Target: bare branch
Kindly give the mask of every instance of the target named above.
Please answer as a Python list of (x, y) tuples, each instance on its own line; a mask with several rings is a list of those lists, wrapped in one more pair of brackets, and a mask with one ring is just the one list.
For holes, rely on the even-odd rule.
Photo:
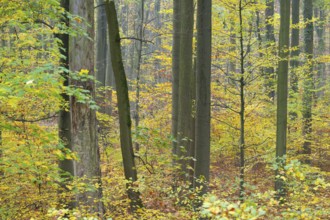
[(154, 42), (147, 40), (134, 37), (123, 37), (119, 39), (122, 40), (134, 40), (141, 41), (141, 42), (154, 44)]

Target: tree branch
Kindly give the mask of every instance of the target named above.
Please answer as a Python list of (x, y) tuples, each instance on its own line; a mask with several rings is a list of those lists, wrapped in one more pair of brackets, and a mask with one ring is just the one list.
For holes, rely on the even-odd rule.
[(142, 39), (134, 37), (121, 37), (120, 40), (134, 40), (141, 41), (141, 42), (154, 44), (154, 42), (147, 40)]

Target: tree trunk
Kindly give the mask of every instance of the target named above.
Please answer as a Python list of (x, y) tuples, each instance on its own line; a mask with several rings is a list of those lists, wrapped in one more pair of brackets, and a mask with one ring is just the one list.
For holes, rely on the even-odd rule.
[(120, 140), (124, 167), (125, 177), (131, 183), (127, 183), (127, 192), (129, 197), (131, 201), (131, 208), (133, 211), (142, 206), (142, 202), (140, 198), (140, 193), (132, 188), (133, 184), (137, 181), (137, 173), (135, 165), (133, 148), (131, 132), (131, 122), (129, 101), (127, 80), (126, 77), (122, 59), (121, 50), (119, 30), (116, 10), (115, 5), (113, 1), (106, 0), (106, 10), (108, 25), (111, 59), (112, 64), (115, 78), (117, 95), (120, 129)]
[[(155, 18), (156, 16), (155, 22), (155, 26), (156, 30), (161, 30), (162, 26), (161, 7), (161, 0), (156, 0), (155, 3)], [(166, 79), (160, 72), (159, 70), (161, 69), (161, 60), (157, 60), (159, 59), (155, 60), (155, 67), (158, 73), (156, 78), (155, 81), (159, 83), (164, 83)], [(155, 41), (154, 50), (154, 51), (161, 52), (162, 52), (162, 40), (160, 36), (157, 36), (159, 34), (157, 33)]]
[[(142, 40), (144, 36), (144, 9), (145, 1), (143, 0), (141, 0), (140, 15), (140, 21), (138, 33), (138, 39), (140, 39), (140, 41), (138, 41), (137, 58), (136, 80), (136, 97), (135, 116), (135, 123), (136, 135), (138, 135), (139, 129), (140, 115), (139, 117), (140, 99), (140, 78), (141, 70), (142, 54), (143, 42)], [(139, 144), (137, 141), (135, 144), (135, 150), (138, 151), (139, 151)]]
[[(266, 39), (267, 43), (266, 47), (270, 47), (275, 43), (274, 26), (274, 20), (273, 22), (274, 16), (274, 0), (266, 0), (266, 5), (267, 7), (265, 12), (266, 22)], [(275, 95), (274, 86), (275, 71), (273, 67), (269, 67), (265, 68), (266, 88), (267, 89), (269, 98), (274, 99)]]
[[(105, 87), (106, 76), (107, 58), (107, 37), (106, 20), (105, 9), (103, 0), (97, 0), (97, 5), (98, 7), (96, 8), (97, 12), (96, 27), (96, 64), (96, 80), (99, 82), (97, 87)], [(104, 97), (101, 98), (104, 99)]]
[[(73, 149), (77, 154), (80, 160), (75, 162), (74, 167), (74, 172), (77, 177), (87, 177), (88, 184), (101, 184), (100, 155), (97, 140), (96, 113), (88, 104), (79, 102), (76, 97), (71, 97), (71, 104), (72, 126), (72, 143)], [(71, 71), (80, 71), (84, 69), (88, 70), (90, 75), (94, 76), (94, 44), (92, 39), (94, 39), (94, 0), (76, 0), (70, 2), (70, 10), (72, 14), (80, 16), (88, 22), (89, 26), (83, 23), (79, 24), (84, 28), (91, 39), (84, 37), (73, 37), (70, 41), (70, 55), (69, 53), (70, 67)], [(102, 215), (103, 211), (103, 207), (100, 201), (102, 194), (101, 187), (92, 192), (84, 192), (78, 195), (77, 199), (79, 204), (88, 206), (90, 213), (95, 212)], [(88, 90), (94, 99), (95, 96), (94, 82), (90, 80), (85, 82), (75, 80), (71, 82), (73, 86)]]
[(313, 33), (313, 20), (312, 22), (313, 14), (313, 0), (304, 0), (304, 8), (303, 10), (304, 20), (307, 24), (304, 30), (304, 39), (306, 59), (306, 65), (308, 65), (308, 68), (304, 75), (305, 76), (303, 86), (304, 91), (303, 92), (303, 107), (302, 111), (303, 121), (303, 131), (304, 139), (303, 148), (303, 152), (306, 156), (305, 162), (310, 163), (311, 146), (312, 136), (311, 138), (312, 128), (312, 113), (313, 87), (314, 89), (313, 82), (313, 49), (314, 45), (313, 40), (314, 40)]
[(241, 76), (239, 81), (240, 87), (240, 120), (240, 139), (239, 143), (240, 157), (240, 173), (239, 177), (240, 181), (239, 187), (240, 185), (239, 194), (240, 200), (243, 201), (244, 199), (244, 195), (245, 187), (244, 189), (245, 167), (245, 69), (244, 65), (245, 59), (244, 40), (243, 29), (243, 13), (242, 0), (240, 0), (239, 3), (239, 18), (240, 28), (239, 32), (240, 50), (240, 72)]
[(180, 41), (179, 76), (179, 102), (178, 125), (178, 138), (177, 142), (180, 149), (178, 149), (178, 154), (181, 167), (182, 175), (183, 179), (187, 179), (186, 176), (188, 173), (188, 167), (190, 159), (191, 159), (189, 154), (192, 146), (192, 130), (192, 99), (191, 84), (193, 71), (192, 68), (192, 47), (194, 16), (194, 9), (193, 0), (181, 0), (181, 34)]
[[(318, 9), (319, 17), (319, 23), (316, 28), (316, 31), (318, 39), (317, 51), (319, 56), (325, 54), (325, 42), (324, 37), (325, 31), (326, 13), (324, 9)], [(324, 95), (324, 87), (326, 84), (326, 67), (325, 63), (319, 63), (317, 66), (317, 81), (316, 90), (318, 91), (316, 97), (319, 98)]]
[(275, 191), (277, 192), (277, 198), (284, 197), (285, 193), (284, 182), (282, 178), (278, 178), (277, 176), (280, 175), (280, 171), (284, 168), (285, 162), (286, 149), (287, 133), (287, 109), (288, 87), (288, 64), (289, 54), (288, 50), (289, 46), (290, 18), (290, 1), (284, 0), (280, 0), (280, 14), (281, 18), (280, 22), (279, 45), (279, 56), (280, 60), (278, 64), (277, 97), (277, 115), (276, 148), (276, 159), (279, 167), (276, 171)]
[[(292, 98), (295, 96), (293, 95), (298, 93), (298, 77), (296, 72), (297, 70), (296, 69), (299, 65), (299, 56), (300, 52), (299, 43), (299, 37), (300, 33), (299, 24), (300, 4), (300, 0), (293, 0), (292, 3), (292, 26), (293, 24), (291, 35), (291, 48), (293, 48), (291, 52), (291, 59), (290, 61), (291, 69), (290, 86), (292, 94)], [(297, 116), (296, 112), (290, 112), (290, 116), (293, 120), (297, 118)], [(298, 100), (292, 100), (293, 104), (298, 102), (296, 101)]]
[(172, 58), (172, 127), (173, 145), (172, 152), (174, 155), (178, 155), (178, 147), (177, 142), (178, 128), (179, 94), (179, 73), (180, 47), (180, 43), (181, 29), (180, 31), (181, 25), (181, 2), (176, 0), (173, 0), (173, 35)]
[[(198, 0), (197, 11), (197, 42), (196, 85), (196, 111), (195, 144), (195, 155), (196, 159), (195, 166), (195, 187), (202, 187), (201, 195), (205, 194), (207, 190), (207, 184), (204, 182), (209, 182), (210, 166), (210, 94), (211, 70), (211, 12), (212, 0)], [(198, 178), (202, 181), (197, 181)]]
[(96, 34), (96, 80), (99, 82), (96, 84), (96, 88), (101, 89), (97, 91), (99, 95), (98, 100), (98, 104), (101, 105), (101, 112), (106, 114), (111, 115), (112, 109), (111, 110), (112, 90), (108, 88), (112, 86), (112, 82), (113, 74), (111, 62), (108, 62), (110, 53), (109, 52), (109, 47), (107, 37), (107, 24), (105, 11), (104, 0), (97, 0), (97, 5)]
[[(61, 95), (64, 102), (69, 105), (69, 110), (64, 109), (64, 107), (60, 110), (59, 115), (58, 124), (59, 134), (59, 138), (62, 143), (64, 148), (63, 151), (64, 153), (66, 149), (72, 151), (71, 136), (71, 125), (70, 102), (70, 98), (68, 94), (62, 93)], [(61, 40), (62, 44), (60, 47), (60, 52), (62, 56), (60, 60), (60, 65), (64, 68), (69, 69), (69, 36), (66, 34), (59, 34), (55, 36), (55, 37)], [(62, 178), (69, 180), (74, 174), (74, 164), (73, 160), (69, 159), (64, 159), (59, 161), (59, 166)], [(63, 85), (65, 87), (69, 86), (69, 77), (67, 72), (62, 72), (61, 75), (64, 78)], [(64, 11), (69, 12), (69, 6), (70, 2), (65, 0), (61, 0), (61, 6), (66, 10)], [(68, 208), (72, 208), (76, 205), (74, 202), (70, 202), (67, 204)], [(67, 17), (63, 17), (63, 21), (67, 26), (69, 21)], [(65, 181), (61, 190), (66, 189), (65, 185)]]

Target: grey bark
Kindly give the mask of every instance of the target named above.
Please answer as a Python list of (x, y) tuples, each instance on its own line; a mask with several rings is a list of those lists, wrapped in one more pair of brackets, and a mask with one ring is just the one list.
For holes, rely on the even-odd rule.
[[(88, 185), (96, 183), (101, 184), (100, 155), (97, 140), (96, 113), (88, 104), (79, 102), (76, 97), (71, 97), (71, 104), (72, 130), (72, 142), (73, 150), (77, 153), (79, 160), (74, 163), (74, 172), (77, 177), (87, 177), (86, 181)], [(70, 40), (70, 52), (69, 56), (70, 70), (73, 71), (79, 71), (83, 69), (87, 69), (90, 75), (94, 76), (94, 6), (94, 0), (75, 0), (70, 2), (70, 12), (83, 18), (90, 24), (79, 23), (91, 39), (82, 36), (72, 37)], [(88, 206), (89, 212), (91, 213), (95, 212), (102, 216), (103, 208), (101, 201), (102, 193), (101, 187), (100, 187), (94, 191), (80, 193), (77, 197), (78, 204)], [(71, 82), (73, 86), (82, 88), (89, 91), (91, 96), (95, 99), (95, 89), (94, 84), (91, 80), (84, 82), (75, 80)]]
[(127, 190), (128, 196), (131, 201), (130, 205), (132, 210), (135, 211), (137, 208), (142, 207), (142, 202), (140, 198), (140, 194), (137, 190), (132, 188), (133, 184), (137, 181), (137, 173), (135, 165), (133, 148), (131, 130), (131, 122), (129, 101), (127, 80), (126, 78), (121, 52), (119, 29), (118, 24), (117, 15), (114, 2), (112, 1), (106, 0), (106, 10), (108, 25), (110, 48), (111, 56), (111, 60), (113, 67), (116, 85), (117, 96), (118, 104), (119, 120), (120, 128), (120, 139), (122, 155), (124, 167), (125, 178), (130, 181), (127, 185)]
[[(279, 45), (279, 57), (280, 59), (278, 65), (277, 95), (277, 104), (276, 143), (276, 158), (280, 168), (276, 170), (276, 176), (280, 175), (279, 171), (282, 170), (285, 164), (286, 147), (287, 137), (287, 110), (288, 88), (288, 63), (289, 55), (288, 48), (289, 50), (290, 15), (290, 1), (284, 0), (280, 0), (280, 15), (281, 17), (280, 22)], [(277, 193), (277, 198), (283, 197), (285, 194), (285, 189), (284, 182), (282, 178), (276, 178), (275, 183), (275, 190)]]
[(103, 87), (107, 85), (105, 85), (106, 78), (107, 56), (107, 29), (105, 9), (104, 4), (104, 0), (97, 0), (97, 6), (96, 10), (97, 14), (96, 23), (96, 42), (95, 40), (96, 46), (96, 79), (99, 83), (99, 87)]
[[(97, 14), (96, 25), (96, 42), (95, 40), (96, 48), (96, 80), (99, 82), (95, 85), (97, 89), (101, 88), (101, 91), (98, 91), (99, 96), (98, 103), (101, 107), (101, 112), (106, 114), (111, 115), (112, 110), (111, 106), (112, 98), (112, 90), (108, 88), (113, 86), (113, 72), (111, 62), (107, 62), (110, 60), (110, 49), (108, 43), (107, 28), (107, 24), (105, 11), (104, 0), (97, 0), (97, 6), (96, 10)], [(107, 87), (106, 91), (104, 89)]]
[[(207, 190), (207, 185), (204, 181), (209, 182), (210, 174), (210, 118), (211, 114), (210, 109), (210, 93), (211, 71), (211, 12), (212, 0), (199, 0), (197, 4), (197, 43), (196, 78), (196, 111), (195, 144), (195, 154), (196, 160), (195, 165), (195, 187), (202, 187), (201, 195), (205, 194)], [(196, 181), (197, 179), (201, 179), (203, 181)]]

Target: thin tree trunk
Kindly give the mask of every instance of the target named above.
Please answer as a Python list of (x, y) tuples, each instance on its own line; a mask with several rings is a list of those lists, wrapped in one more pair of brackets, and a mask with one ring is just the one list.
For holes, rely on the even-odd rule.
[(244, 66), (245, 58), (244, 53), (245, 55), (244, 46), (243, 25), (243, 15), (242, 0), (240, 0), (239, 3), (239, 18), (240, 28), (239, 32), (240, 46), (240, 72), (241, 76), (239, 81), (240, 85), (240, 141), (239, 145), (240, 153), (240, 182), (239, 187), (240, 185), (239, 194), (240, 200), (243, 201), (244, 199), (244, 193), (245, 189), (244, 185), (245, 169), (245, 96), (244, 92), (245, 88), (245, 70)]
[(96, 35), (96, 80), (99, 82), (96, 84), (96, 88), (101, 90), (97, 91), (99, 95), (98, 100), (98, 104), (101, 105), (101, 112), (106, 114), (111, 115), (112, 109), (111, 110), (112, 90), (108, 88), (112, 86), (112, 82), (113, 74), (111, 62), (108, 62), (110, 54), (109, 49), (107, 31), (107, 24), (105, 11), (104, 0), (97, 0), (97, 4)]
[[(1, 126), (0, 129), (0, 160), (1, 162), (3, 155), (2, 144), (3, 134)], [(5, 48), (6, 44), (6, 42), (4, 38), (3, 40), (2, 38), (1, 43), (2, 48)], [(1, 166), (0, 167), (0, 176), (3, 176), (4, 174), (4, 172)], [(4, 32), (3, 28), (2, 31), (3, 32)]]
[[(161, 0), (156, 0), (155, 3), (155, 18), (156, 16), (155, 22), (155, 26), (156, 30), (161, 30), (162, 25), (161, 20), (162, 22), (161, 15)], [(159, 70), (161, 69), (161, 62), (160, 60), (156, 60), (155, 63), (155, 67), (158, 73), (155, 81), (159, 83), (163, 83), (165, 79), (162, 75)], [(155, 51), (160, 52), (162, 51), (162, 40), (160, 36), (159, 36), (155, 38), (157, 39), (156, 40), (154, 48)], [(158, 34), (157, 32), (156, 34)]]
[[(266, 0), (266, 5), (267, 7), (265, 12), (266, 22), (266, 39), (267, 43), (266, 47), (271, 47), (274, 43), (275, 45), (274, 25), (274, 20), (273, 22), (274, 16), (274, 0)], [(268, 92), (268, 96), (273, 99), (274, 99), (275, 95), (274, 86), (275, 71), (273, 67), (268, 67), (266, 68), (265, 68), (266, 88)]]
[[(140, 115), (139, 117), (140, 99), (140, 78), (141, 70), (142, 54), (143, 42), (142, 40), (144, 36), (144, 7), (145, 1), (143, 0), (141, 0), (140, 17), (141, 20), (140, 21), (141, 23), (139, 25), (138, 38), (141, 40), (139, 41), (138, 42), (137, 58), (136, 81), (136, 93), (135, 120), (135, 127), (136, 135), (138, 135), (139, 129)], [(135, 150), (138, 151), (139, 151), (139, 144), (137, 141), (135, 144)]]
[[(0, 161), (1, 161), (3, 156), (2, 145), (2, 131), (0, 127)], [(4, 174), (4, 172), (1, 166), (0, 169), (0, 176), (3, 176)]]
[(195, 166), (195, 187), (201, 187), (202, 185), (201, 195), (205, 194), (207, 190), (207, 183), (209, 182), (210, 170), (210, 118), (211, 114), (210, 109), (210, 93), (211, 71), (211, 12), (212, 0), (198, 0), (197, 11), (197, 42), (196, 85), (196, 105), (195, 150), (195, 155), (196, 159)]
[(304, 39), (306, 59), (306, 65), (308, 65), (308, 68), (304, 75), (305, 75), (303, 86), (304, 91), (303, 92), (303, 107), (302, 111), (303, 121), (303, 131), (304, 139), (303, 148), (303, 152), (306, 156), (305, 162), (310, 163), (311, 146), (312, 136), (311, 137), (312, 129), (312, 113), (313, 87), (314, 89), (313, 82), (313, 49), (314, 45), (313, 40), (314, 40), (313, 33), (313, 20), (312, 22), (313, 14), (313, 0), (304, 0), (304, 8), (303, 12), (304, 16), (304, 20), (307, 24), (304, 30)]
[(277, 192), (277, 197), (278, 199), (285, 196), (285, 188), (283, 179), (279, 177), (280, 171), (284, 168), (285, 162), (286, 149), (287, 135), (287, 110), (288, 88), (288, 64), (289, 54), (288, 50), (289, 46), (290, 22), (290, 1), (284, 0), (280, 0), (280, 12), (281, 18), (280, 22), (279, 45), (279, 56), (280, 60), (278, 64), (277, 97), (277, 114), (276, 147), (276, 157), (279, 167), (276, 171), (275, 191)]
[[(300, 50), (299, 45), (299, 37), (300, 33), (299, 24), (300, 4), (300, 0), (292, 0), (292, 26), (293, 24), (291, 35), (291, 48), (293, 48), (291, 52), (291, 58), (290, 62), (291, 68), (290, 87), (292, 93), (291, 98), (295, 97), (293, 95), (298, 93), (298, 81), (297, 68), (300, 64), (299, 59)], [(294, 121), (297, 117), (297, 113), (293, 111), (294, 112), (290, 112), (290, 116)], [(293, 103), (294, 103), (298, 102), (297, 101), (296, 99)]]
[[(316, 31), (318, 39), (317, 51), (319, 56), (325, 54), (325, 42), (324, 37), (325, 31), (326, 13), (324, 9), (318, 9), (319, 13), (319, 23), (316, 28)], [(316, 89), (318, 92), (316, 93), (316, 97), (319, 98), (324, 95), (324, 87), (326, 84), (326, 67), (325, 63), (319, 63), (317, 66), (317, 82)]]
[(142, 206), (142, 202), (140, 198), (140, 194), (137, 190), (132, 188), (133, 184), (137, 181), (137, 173), (135, 165), (133, 148), (131, 132), (131, 122), (129, 101), (128, 92), (128, 87), (121, 52), (119, 29), (118, 25), (117, 16), (115, 5), (113, 1), (106, 0), (106, 11), (108, 24), (109, 38), (111, 53), (111, 60), (114, 72), (116, 84), (119, 117), (120, 129), (120, 140), (123, 160), (125, 177), (131, 183), (127, 183), (127, 192), (131, 202), (130, 204), (133, 211)]
[[(71, 139), (71, 116), (70, 111), (63, 108), (59, 113), (59, 119), (58, 123), (59, 129), (59, 137), (65, 149), (72, 150)], [(60, 61), (61, 66), (67, 69), (69, 68), (69, 36), (66, 34), (61, 34), (54, 36), (61, 40), (62, 44), (60, 50), (62, 57)], [(74, 171), (73, 160), (66, 159), (59, 161), (59, 168), (64, 171), (63, 176), (68, 178), (67, 174), (74, 176)], [(63, 85), (65, 87), (69, 86), (69, 77), (67, 72), (62, 72), (61, 75), (64, 78)], [(61, 5), (67, 13), (69, 10), (69, 6), (70, 2), (66, 0), (62, 0)], [(61, 95), (64, 102), (70, 105), (70, 97), (66, 93), (62, 93)], [(68, 25), (68, 19), (64, 16), (63, 21)]]
[(109, 115), (112, 115), (112, 105), (113, 93), (113, 89), (115, 89), (115, 85), (114, 74), (111, 61), (110, 49), (108, 32), (106, 32), (107, 38), (107, 43), (106, 41), (107, 49), (107, 55), (106, 60), (107, 58), (106, 67), (106, 74), (105, 85), (107, 89), (106, 88), (105, 95), (105, 99), (108, 104), (108, 105), (105, 106), (105, 113)]
[[(75, 161), (74, 168), (74, 172), (77, 177), (87, 177), (86, 182), (89, 184), (101, 184), (100, 155), (97, 139), (96, 113), (87, 103), (82, 103), (75, 97), (71, 97), (71, 104), (72, 130), (72, 143), (73, 149), (77, 154), (79, 158), (79, 161)], [(89, 37), (73, 37), (70, 41), (70, 55), (69, 53), (70, 67), (71, 71), (80, 71), (83, 69), (89, 70), (89, 75), (94, 76), (94, 1), (92, 0), (75, 0), (70, 2), (70, 10), (72, 14), (77, 15), (86, 20), (89, 24), (88, 26), (80, 22), (80, 24), (86, 31)], [(91, 213), (95, 212), (102, 216), (103, 210), (103, 206), (100, 200), (102, 196), (102, 191), (100, 186), (99, 188), (92, 191), (80, 193), (77, 197), (78, 205), (86, 205)], [(90, 80), (85, 82), (73, 80), (72, 85), (89, 91), (91, 96), (95, 99), (95, 93), (94, 82)]]
[[(100, 87), (100, 88), (105, 87), (106, 76), (107, 56), (107, 40), (106, 17), (105, 13), (104, 0), (97, 0), (97, 5), (98, 7), (96, 8), (97, 12), (96, 27), (96, 63), (96, 80), (99, 82), (97, 88)], [(102, 99), (104, 99), (104, 96), (102, 96)]]

